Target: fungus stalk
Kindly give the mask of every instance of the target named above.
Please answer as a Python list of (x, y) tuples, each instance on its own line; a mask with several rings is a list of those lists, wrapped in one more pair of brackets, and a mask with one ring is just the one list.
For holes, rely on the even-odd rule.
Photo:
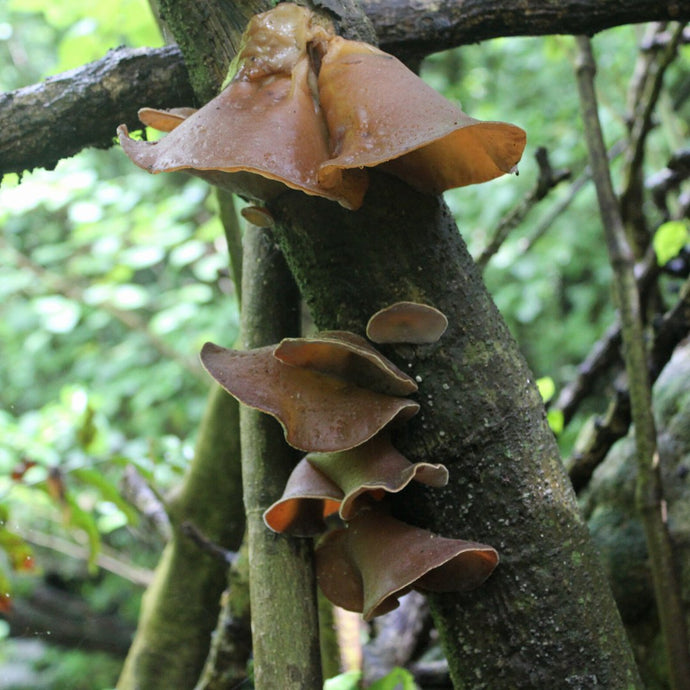
[(635, 434), (637, 465), (636, 504), (644, 525), (660, 622), (665, 642), (670, 679), (674, 689), (690, 688), (690, 649), (684, 610), (671, 542), (664, 516), (663, 499), (655, 425), (651, 403), (651, 387), (648, 375), (647, 356), (637, 287), (633, 269), (633, 252), (627, 240), (618, 202), (611, 181), (605, 145), (597, 110), (597, 100), (594, 85), (595, 64), (589, 39), (581, 35), (577, 40), (578, 50), (577, 79), (590, 161), (596, 188), (607, 247), (613, 271), (616, 302), (620, 314), (624, 356), (630, 393), (631, 411)]

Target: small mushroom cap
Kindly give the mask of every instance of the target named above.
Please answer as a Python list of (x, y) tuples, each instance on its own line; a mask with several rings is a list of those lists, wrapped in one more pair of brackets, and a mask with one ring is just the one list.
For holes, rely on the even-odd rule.
[(406, 301), (398, 302), (378, 311), (370, 318), (366, 329), (367, 337), (374, 342), (382, 344), (387, 343), (402, 343), (423, 344), (434, 343), (442, 336), (448, 326), (448, 321), (444, 314), (432, 306)]
[(251, 205), (242, 208), (240, 212), (243, 217), (250, 223), (257, 227), (272, 227), (275, 223), (273, 217), (268, 210), (263, 207)]
[(327, 331), (310, 338), (285, 338), (276, 348), (274, 352), (275, 357), (288, 364), (334, 375), (358, 385), (384, 394), (404, 396), (417, 391), (418, 387), (415, 381), (386, 358), (362, 337), (350, 332), (342, 331)]
[(315, 551), (317, 580), (325, 596), (333, 603), (345, 609), (361, 612), (365, 620), (387, 613), (398, 606), (398, 598), (413, 588), (435, 592), (466, 591), (479, 587), (489, 576), (499, 561), (497, 552), (490, 546), (474, 542), (444, 538), (402, 522), (380, 511), (372, 509), (360, 512), (344, 529), (337, 529), (325, 535)]
[(423, 192), (437, 194), (447, 189), (486, 181), (515, 170), (526, 143), (525, 131), (516, 126), (500, 122), (482, 122), (469, 116), (429, 86), (397, 59), (367, 44), (335, 37), (329, 44), (322, 61), (318, 80), (320, 100), (331, 136), (333, 158), (321, 166), (319, 176), (323, 185), (336, 184), (342, 170), (386, 164), (383, 168)]
[(139, 120), (145, 125), (163, 132), (170, 132), (190, 116), (195, 113), (197, 109), (188, 107), (181, 107), (164, 110), (146, 107), (139, 109), (138, 114)]
[(448, 471), (442, 464), (412, 463), (394, 448), (387, 433), (383, 432), (361, 445), (346, 451), (331, 453), (309, 453), (305, 459), (342, 490), (344, 495), (339, 513), (342, 520), (350, 520), (358, 511), (365, 495), (379, 500), (387, 493), (398, 493), (413, 480), (435, 487), (445, 486), (448, 480)]
[(295, 536), (314, 536), (326, 530), (326, 518), (339, 510), (343, 493), (338, 486), (311, 465), (303, 458), (296, 466), (290, 476), (280, 499), (267, 509), (264, 514), (264, 522), (273, 531), (282, 533), (287, 532)]
[(385, 395), (361, 388), (336, 377), (307, 369), (286, 365), (273, 356), (274, 345), (249, 351), (230, 350), (207, 342), (202, 348), (201, 361), (208, 372), (224, 389), (244, 404), (274, 416), (283, 427), (287, 443), (300, 450), (328, 452), (352, 448), (363, 443), (394, 421), (406, 421), (419, 411), (419, 404), (407, 399)]

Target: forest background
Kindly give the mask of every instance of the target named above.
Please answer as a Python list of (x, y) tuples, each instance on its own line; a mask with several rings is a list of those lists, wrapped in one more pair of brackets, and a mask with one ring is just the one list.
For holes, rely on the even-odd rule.
[[(154, 177), (134, 168), (117, 146), (105, 151), (87, 150), (47, 171), (5, 176), (0, 187), (0, 343), (0, 506), (5, 552), (0, 557), (0, 590), (10, 594), (15, 614), (25, 616), (35, 632), (28, 639), (11, 637), (10, 624), (0, 621), (0, 678), (21, 678), (13, 687), (104, 688), (114, 685), (136, 620), (140, 596), (164, 545), (164, 535), (138, 513), (123, 486), (133, 482), (131, 468), (162, 496), (175, 489), (190, 459), (210, 384), (195, 357), (204, 341), (234, 342), (239, 318), (215, 194), (204, 183), (178, 175)], [(553, 169), (571, 171), (511, 231), (485, 266), (484, 279), (549, 401), (576, 377), (577, 367), (614, 322), (610, 276), (593, 186), (583, 183), (587, 161), (574, 73), (575, 43), (568, 35), (536, 38), (502, 38), (433, 55), (422, 64), (422, 76), (476, 118), (513, 121), (528, 132), (528, 146), (519, 175), (445, 194), (474, 257), (482, 257), (503, 220), (534, 188), (541, 172), (534, 153), (544, 147)], [(158, 28), (145, 1), (44, 3), (39, 0), (9, 0), (0, 7), (0, 91), (11, 91), (103, 57), (106, 47), (163, 45)], [(595, 38), (602, 123), (609, 146), (626, 137), (630, 84), (646, 27), (626, 26), (602, 32)], [(682, 58), (670, 67), (647, 149), (648, 170), (661, 170), (687, 137), (689, 76)], [(556, 409), (550, 418), (566, 459), (581, 428), (592, 413), (603, 411), (610, 391), (604, 379), (565, 427)], [(86, 610), (97, 617), (103, 636), (79, 627)]]

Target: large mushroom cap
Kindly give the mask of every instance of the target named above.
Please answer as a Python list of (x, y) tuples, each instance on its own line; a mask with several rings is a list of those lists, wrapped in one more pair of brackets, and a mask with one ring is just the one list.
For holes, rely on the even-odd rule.
[(448, 321), (444, 314), (432, 306), (408, 301), (403, 301), (392, 304), (378, 311), (370, 318), (366, 328), (367, 337), (374, 342), (381, 344), (388, 343), (398, 343), (427, 344), (436, 342), (444, 333), (448, 325)]
[(345, 331), (327, 331), (310, 338), (287, 338), (281, 341), (274, 351), (275, 357), (288, 364), (338, 376), (359, 386), (390, 395), (407, 395), (418, 390), (416, 382), (375, 349), (363, 338), (353, 333)]
[(230, 350), (207, 342), (202, 348), (201, 361), (212, 377), (227, 391), (243, 403), (274, 416), (283, 426), (286, 440), (291, 446), (306, 451), (319, 451), (328, 452), (352, 448), (365, 442), (394, 420), (405, 421), (418, 412), (420, 406), (411, 400), (385, 395), (361, 388), (336, 377), (307, 369), (286, 365), (273, 356), (274, 345), (249, 351)]
[(482, 122), (470, 117), (424, 82), (397, 59), (367, 44), (335, 37), (330, 42), (322, 61), (318, 80), (320, 100), (329, 128), (333, 158), (321, 166), (320, 179), (325, 186), (337, 183), (343, 170), (382, 165), (389, 171), (423, 192), (437, 194), (447, 189), (487, 181), (514, 170), (521, 157), (526, 141), (525, 132), (516, 126), (500, 122)]
[(304, 458), (343, 491), (343, 497), (339, 512), (342, 520), (350, 520), (358, 512), (360, 500), (368, 496), (379, 499), (388, 493), (397, 493), (407, 486), (413, 480), (435, 487), (444, 486), (448, 480), (448, 470), (441, 464), (422, 463), (412, 463), (394, 448), (387, 433), (382, 432), (365, 443), (350, 450), (332, 453), (310, 453)]
[(334, 483), (310, 464), (303, 458), (296, 466), (290, 476), (280, 499), (270, 506), (264, 513), (264, 522), (273, 531), (282, 533), (288, 532), (294, 536), (314, 536), (326, 530), (326, 518), (339, 510), (343, 493)]
[(316, 549), (316, 564), (317, 580), (325, 596), (333, 603), (345, 609), (361, 612), (365, 621), (398, 607), (398, 598), (412, 588), (440, 592), (470, 590), (479, 586), (488, 578), (498, 562), (498, 554), (492, 547), (474, 542), (444, 538), (402, 522), (376, 509), (360, 512), (344, 529), (335, 530), (325, 536)]
[(347, 208), (357, 208), (361, 203), (368, 181), (365, 173), (358, 171), (343, 177), (340, 184), (324, 189), (317, 180), (318, 167), (329, 155), (327, 130), (317, 100), (310, 87), (315, 78), (307, 52), (307, 41), (324, 35), (323, 27), (311, 25), (311, 12), (295, 5), (281, 5), (273, 10), (253, 18), (243, 38), (242, 46), (235, 63), (236, 73), (227, 87), (213, 100), (175, 126), (165, 138), (153, 143), (131, 140), (124, 125), (117, 129), (122, 147), (135, 164), (153, 173), (183, 170), (205, 178), (211, 183), (247, 197), (264, 201), (284, 191), (284, 186), (337, 201)]

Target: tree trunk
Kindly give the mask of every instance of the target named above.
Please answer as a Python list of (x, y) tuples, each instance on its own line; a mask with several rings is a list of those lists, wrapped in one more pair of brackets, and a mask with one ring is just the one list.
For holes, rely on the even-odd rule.
[(405, 299), (431, 303), (447, 315), (450, 326), (438, 345), (388, 348), (386, 354), (419, 380), (421, 410), (395, 441), (411, 461), (442, 462), (450, 469), (450, 481), (446, 489), (413, 488), (396, 501), (399, 517), (444, 535), (489, 543), (500, 551), (501, 564), (485, 585), (472, 593), (435, 595), (430, 599), (456, 688), (555, 687), (638, 687), (639, 682), (631, 652), (604, 574), (579, 511), (532, 376), (506, 326), (487, 293), (444, 202), (416, 193), (391, 177), (374, 175), (362, 210), (352, 213), (327, 202), (288, 192), (269, 207), (277, 221), (276, 235), (318, 326), (363, 332), (368, 316), (387, 304)]
[[(388, 355), (419, 379), (421, 412), (396, 440), (400, 448), (414, 461), (443, 462), (450, 469), (451, 481), (444, 490), (416, 488), (403, 493), (397, 502), (398, 516), (444, 535), (487, 542), (498, 548), (503, 562), (487, 583), (474, 593), (431, 596), (431, 603), (456, 687), (488, 688), (533, 687), (622, 688), (639, 687), (639, 679), (615, 605), (566, 476), (532, 376), (485, 289), (445, 204), (439, 199), (420, 195), (390, 177), (374, 175), (363, 209), (352, 213), (328, 202), (289, 191), (269, 206), (277, 222), (275, 234), (318, 327), (347, 329), (362, 333), (368, 317), (379, 308), (403, 298), (430, 303), (444, 311), (451, 322), (447, 333), (436, 346), (389, 348)], [(200, 73), (208, 67), (209, 56), (195, 51), (188, 18), (180, 20), (190, 3), (168, 0), (160, 5), (175, 35), (182, 38), (192, 80), (203, 92), (222, 70), (216, 68), (209, 81)], [(204, 3), (214, 20), (203, 28), (231, 35), (234, 20), (222, 16), (239, 10), (221, 3)]]
[(174, 528), (173, 538), (167, 546), (157, 567), (154, 581), (146, 592), (136, 635), (117, 685), (118, 690), (193, 688), (208, 653), (210, 638), (218, 616), (220, 596), (227, 582), (227, 564), (207, 553), (181, 532), (180, 525), (188, 520), (209, 540), (227, 549), (238, 549), (244, 530), (244, 515), (241, 496), (238, 404), (218, 386), (211, 393), (196, 445), (195, 456), (179, 493), (169, 504)]

